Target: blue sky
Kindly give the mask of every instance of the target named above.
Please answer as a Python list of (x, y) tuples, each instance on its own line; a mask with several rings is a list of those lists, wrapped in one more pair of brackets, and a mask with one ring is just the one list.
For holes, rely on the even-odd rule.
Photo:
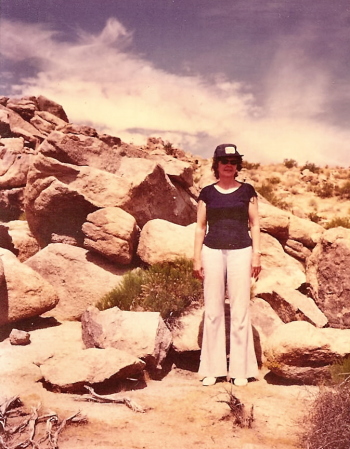
[(65, 0), (2, 0), (0, 12), (0, 95), (19, 97), (26, 95), (44, 95), (62, 104), (72, 122), (92, 125), (99, 131), (118, 136), (124, 141), (143, 144), (149, 136), (161, 137), (194, 154), (210, 157), (216, 145), (225, 142), (235, 143), (248, 160), (254, 162), (282, 162), (285, 157), (295, 159), (300, 163), (310, 161), (322, 164), (349, 166), (350, 66), (350, 4), (347, 0)]

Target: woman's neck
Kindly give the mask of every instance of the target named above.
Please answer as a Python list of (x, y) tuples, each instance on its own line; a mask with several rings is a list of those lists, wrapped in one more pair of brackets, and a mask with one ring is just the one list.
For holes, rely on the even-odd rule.
[(227, 179), (220, 178), (218, 182), (217, 183), (218, 186), (224, 190), (228, 190), (234, 188), (236, 188), (241, 184), (233, 178)]

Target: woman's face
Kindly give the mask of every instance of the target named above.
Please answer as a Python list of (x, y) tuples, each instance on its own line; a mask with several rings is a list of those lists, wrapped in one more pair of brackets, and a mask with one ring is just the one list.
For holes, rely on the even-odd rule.
[(218, 166), (219, 178), (221, 178), (234, 177), (237, 171), (237, 160), (233, 159), (234, 158), (226, 157), (228, 158), (223, 158), (219, 160)]

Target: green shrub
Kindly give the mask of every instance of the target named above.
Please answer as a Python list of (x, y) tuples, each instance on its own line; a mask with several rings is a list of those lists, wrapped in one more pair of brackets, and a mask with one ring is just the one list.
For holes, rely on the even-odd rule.
[(271, 184), (267, 182), (266, 183), (262, 183), (262, 185), (260, 186), (256, 186), (256, 190), (268, 201), (273, 205), (282, 209), (288, 209), (288, 204), (283, 200), (277, 197), (274, 192), (274, 188), (272, 184)]
[(284, 159), (283, 164), (284, 162), (285, 167), (289, 168), (293, 168), (298, 166), (298, 164), (296, 160), (292, 159)]
[(329, 222), (325, 224), (325, 228), (328, 229), (336, 227), (342, 227), (350, 229), (350, 217), (335, 217)]
[(349, 449), (350, 433), (350, 384), (346, 381), (332, 388), (325, 387), (321, 389), (311, 407), (311, 411), (304, 421), (306, 426), (305, 431), (302, 436), (302, 444), (309, 449)]
[(184, 258), (179, 258), (171, 262), (158, 263), (146, 269), (137, 269), (126, 274), (120, 284), (114, 289), (103, 297), (97, 305), (100, 310), (102, 310), (116, 306), (123, 310), (135, 310), (158, 311), (165, 320), (169, 321), (180, 316), (190, 306), (201, 301), (202, 297), (202, 283), (197, 279), (193, 277), (193, 266), (192, 261)]

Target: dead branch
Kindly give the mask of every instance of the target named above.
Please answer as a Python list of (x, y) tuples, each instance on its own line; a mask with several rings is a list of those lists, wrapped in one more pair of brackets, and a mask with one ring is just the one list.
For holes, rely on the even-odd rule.
[(89, 391), (90, 395), (85, 395), (75, 400), (82, 400), (95, 402), (102, 403), (115, 403), (124, 404), (132, 410), (141, 413), (145, 413), (146, 409), (137, 404), (129, 398), (120, 396), (116, 394), (115, 395), (103, 396), (98, 394), (89, 386), (85, 385), (84, 387)]

